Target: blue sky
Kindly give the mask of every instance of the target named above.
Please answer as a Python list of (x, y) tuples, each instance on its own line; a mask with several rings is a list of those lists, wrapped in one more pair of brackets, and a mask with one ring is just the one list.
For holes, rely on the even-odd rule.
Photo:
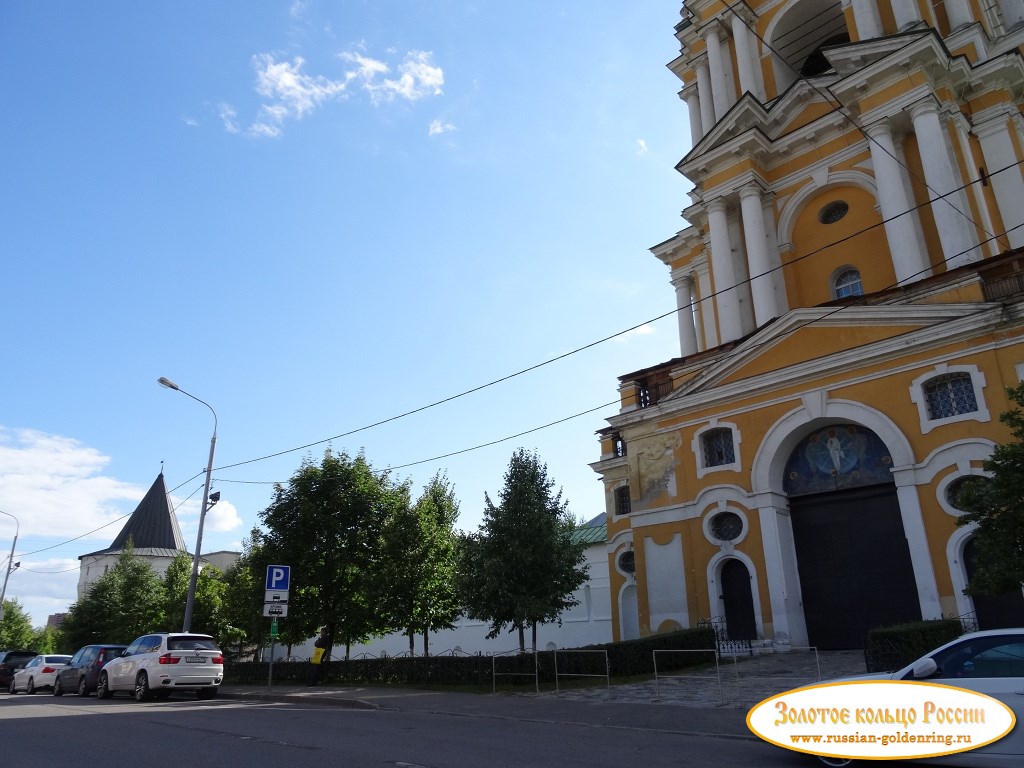
[[(603, 512), (602, 488), (588, 464), (600, 456), (595, 434), (616, 406), (617, 376), (678, 355), (675, 317), (645, 322), (675, 309), (668, 271), (646, 250), (681, 229), (688, 183), (672, 169), (691, 144), (678, 81), (665, 67), (678, 53), (679, 1), (371, 2), (8, 2), (0, 5), (0, 53), (8, 73), (5, 118), (0, 125), (0, 241), (6, 290), (0, 309), (7, 363), (0, 368), (0, 506), (21, 524), (9, 590), (39, 623), (74, 600), (79, 555), (107, 546), (163, 467), (189, 549), (193, 546), (213, 418), (205, 407), (156, 383), (164, 375), (216, 409), (219, 425), (213, 486), (223, 497), (207, 519), (203, 551), (237, 548), (270, 500), (273, 481), (287, 481), (306, 456), (318, 460), (325, 448), (365, 453), (372, 466), (412, 480), (414, 497), (436, 471), (446, 471), (461, 503), (461, 529), (479, 525), (486, 491), (495, 499), (515, 448), (536, 449), (579, 518)], [(509, 376), (635, 326), (639, 329), (489, 387), (376, 427), (363, 428)], [(560, 425), (439, 460), (431, 458), (492, 442), (595, 408)], [(0, 515), (0, 552), (9, 553), (15, 524)]]

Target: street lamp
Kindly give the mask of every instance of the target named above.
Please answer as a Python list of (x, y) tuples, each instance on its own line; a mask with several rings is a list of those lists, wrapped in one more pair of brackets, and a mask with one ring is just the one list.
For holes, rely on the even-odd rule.
[(4, 578), (2, 589), (0, 589), (0, 621), (2, 621), (4, 614), (3, 604), (8, 580), (10, 575), (20, 564), (15, 564), (13, 560), (18, 534), (20, 531), (20, 524), (17, 518), (13, 515), (0, 510), (0, 514), (2, 514), (12, 518), (16, 524), (16, 532), (12, 544), (10, 556)]
[(217, 416), (215, 410), (206, 402), (182, 389), (172, 381), (165, 377), (160, 377), (157, 382), (162, 386), (177, 391), (206, 406), (214, 416), (214, 431), (211, 439), (209, 457), (207, 468), (203, 498), (199, 522), (197, 539), (185, 608), (183, 626), (183, 632), (190, 632), (199, 570), (202, 540), (205, 517), (210, 504), (210, 489), (217, 434)]

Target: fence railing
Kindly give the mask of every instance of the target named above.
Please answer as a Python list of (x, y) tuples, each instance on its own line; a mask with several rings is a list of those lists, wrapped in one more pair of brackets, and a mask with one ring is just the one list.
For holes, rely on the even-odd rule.
[[(605, 678), (606, 687), (610, 688), (610, 665), (607, 650), (558, 650), (553, 651), (554, 661), (555, 683), (556, 691), (559, 691), (560, 677), (590, 677)], [(590, 658), (596, 655), (602, 657), (604, 673), (591, 672), (569, 671), (564, 666), (560, 670), (559, 663), (560, 654), (565, 665), (568, 659), (575, 657)], [(578, 665), (575, 669), (581, 669)]]
[[(491, 657), (492, 677), (492, 694), (497, 691), (497, 677), (533, 677), (534, 681), (535, 692), (539, 692), (539, 666), (537, 653), (535, 652), (527, 656), (521, 654), (513, 656), (508, 655), (504, 656), (496, 655)], [(507, 669), (510, 665), (499, 665), (499, 661), (514, 662), (516, 667), (522, 669), (524, 657), (532, 660), (533, 671), (499, 671), (499, 666), (503, 666)]]
[[(655, 681), (656, 698), (661, 699), (661, 681), (671, 679), (685, 679), (697, 681), (703, 680), (708, 681), (717, 681), (720, 699), (724, 701), (724, 692), (722, 687), (721, 670), (718, 650), (714, 648), (707, 649), (679, 649), (673, 650), (661, 649), (652, 651)], [(714, 660), (714, 674), (701, 675), (690, 672), (683, 674), (669, 674), (671, 664), (666, 662), (669, 656), (680, 654), (702, 654)], [(659, 670), (659, 655), (665, 659)]]

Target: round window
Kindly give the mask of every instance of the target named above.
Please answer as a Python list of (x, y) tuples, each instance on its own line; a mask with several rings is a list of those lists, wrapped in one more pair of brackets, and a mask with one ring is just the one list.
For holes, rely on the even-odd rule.
[(620, 554), (618, 558), (618, 567), (623, 573), (632, 574), (635, 572), (635, 555), (631, 549)]
[(841, 200), (837, 200), (827, 204), (818, 211), (818, 221), (823, 224), (830, 224), (835, 223), (842, 219), (849, 212), (849, 204)]
[(742, 519), (738, 514), (731, 512), (722, 512), (713, 517), (710, 525), (711, 531), (715, 538), (721, 541), (732, 541), (738, 538), (741, 534), (743, 530), (743, 523)]
[(970, 475), (957, 478), (948, 484), (945, 489), (945, 498), (949, 506), (960, 511), (966, 511), (957, 502), (959, 495), (967, 484), (978, 483), (988, 483), (991, 479), (981, 476)]

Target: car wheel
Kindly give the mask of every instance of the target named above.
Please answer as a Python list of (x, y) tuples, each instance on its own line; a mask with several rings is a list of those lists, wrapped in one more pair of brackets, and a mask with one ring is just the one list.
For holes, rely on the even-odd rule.
[(29, 695), (34, 695), (36, 691), (34, 683), (34, 678), (30, 677), (26, 689), (26, 693)]
[(88, 696), (88, 692), (87, 681), (84, 675), (80, 679), (78, 687), (78, 697), (84, 697)]
[(17, 693), (15, 682), (13, 676), (9, 686), (8, 693), (12, 695)]
[(64, 692), (62, 686), (60, 677), (57, 677), (54, 682), (52, 690), (52, 694), (57, 697), (62, 696)]
[(114, 694), (109, 688), (108, 678), (106, 672), (101, 672), (97, 685), (96, 694), (98, 699), (108, 699)]
[(151, 693), (148, 684), (148, 677), (145, 672), (139, 672), (135, 680), (134, 695), (134, 699), (138, 702), (148, 701), (151, 697)]

